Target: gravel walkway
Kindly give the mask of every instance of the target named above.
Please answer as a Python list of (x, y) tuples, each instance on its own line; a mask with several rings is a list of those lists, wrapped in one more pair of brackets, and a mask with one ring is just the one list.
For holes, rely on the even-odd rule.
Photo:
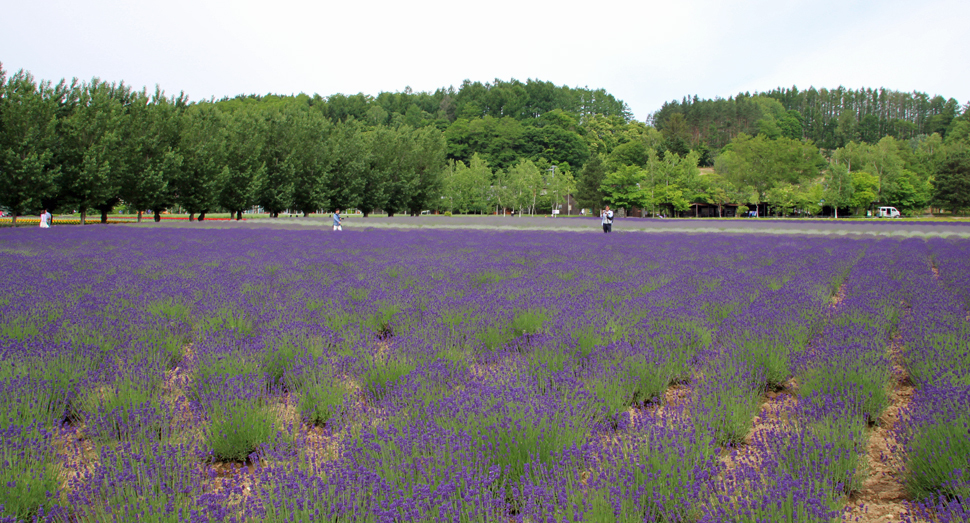
[[(619, 218), (614, 221), (613, 232), (662, 232), (681, 231), (691, 233), (706, 233), (713, 232), (742, 233), (747, 232), (777, 234), (865, 235), (911, 237), (928, 237), (933, 236), (970, 238), (970, 221), (874, 220), (792, 219), (667, 219)], [(363, 217), (351, 215), (344, 218), (345, 230), (369, 228), (394, 228), (405, 229), (420, 228), (441, 229), (552, 230), (586, 232), (601, 232), (599, 218), (502, 217), (498, 216), (427, 216)], [(262, 227), (296, 229), (308, 227), (330, 229), (332, 219), (328, 216), (284, 217), (274, 219), (256, 219), (237, 222), (221, 221), (189, 222), (143, 222), (135, 227)]]

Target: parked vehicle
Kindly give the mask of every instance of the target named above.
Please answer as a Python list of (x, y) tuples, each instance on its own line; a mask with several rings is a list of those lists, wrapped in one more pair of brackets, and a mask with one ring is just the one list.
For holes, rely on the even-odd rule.
[(895, 207), (889, 206), (879, 207), (878, 215), (877, 216), (881, 218), (901, 218), (901, 214)]

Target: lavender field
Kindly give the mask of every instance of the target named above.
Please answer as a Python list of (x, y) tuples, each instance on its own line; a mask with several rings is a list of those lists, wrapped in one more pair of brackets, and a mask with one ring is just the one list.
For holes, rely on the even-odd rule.
[(81, 228), (0, 231), (0, 404), (0, 521), (664, 522), (968, 521), (970, 515), (970, 240), (940, 238), (889, 239), (743, 234), (630, 233), (609, 235), (551, 231), (367, 230), (335, 234), (316, 230)]

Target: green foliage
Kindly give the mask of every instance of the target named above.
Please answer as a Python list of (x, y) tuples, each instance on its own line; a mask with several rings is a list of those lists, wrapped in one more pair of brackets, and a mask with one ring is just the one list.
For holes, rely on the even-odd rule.
[(773, 140), (761, 135), (753, 138), (743, 133), (730, 142), (715, 164), (715, 169), (733, 183), (739, 186), (752, 186), (762, 197), (767, 195), (769, 190), (782, 183), (797, 184), (817, 176), (820, 168), (824, 163), (817, 147), (809, 142), (803, 142), (783, 137)]
[(218, 333), (228, 331), (233, 331), (239, 335), (247, 336), (251, 334), (253, 330), (253, 325), (251, 320), (243, 313), (228, 307), (221, 307), (215, 311), (211, 316), (206, 316), (201, 318), (198, 324), (198, 328), (203, 334)]
[(476, 337), (483, 345), (487, 352), (493, 352), (505, 346), (514, 337), (509, 326), (497, 324), (490, 324), (477, 334)]
[(513, 318), (511, 325), (511, 331), (513, 335), (517, 337), (530, 334), (536, 334), (540, 332), (548, 318), (548, 312), (542, 310), (530, 309), (517, 312)]
[(375, 401), (382, 401), (392, 387), (398, 384), (416, 368), (415, 364), (400, 356), (388, 355), (378, 355), (373, 358), (370, 366), (366, 369), (362, 377), (362, 386)]
[(865, 417), (852, 413), (842, 416), (826, 416), (821, 419), (812, 421), (804, 427), (799, 427), (801, 434), (797, 437), (804, 438), (798, 445), (783, 446), (781, 463), (792, 476), (804, 470), (822, 469), (822, 475), (828, 480), (828, 484), (833, 490), (833, 498), (838, 498), (840, 494), (858, 492), (866, 475), (866, 463), (862, 457), (865, 451), (869, 435)]
[(602, 335), (597, 331), (593, 325), (589, 325), (573, 332), (573, 338), (576, 342), (578, 351), (577, 355), (581, 361), (586, 361), (597, 348), (605, 345), (605, 341)]
[(620, 167), (619, 170), (609, 173), (602, 183), (600, 190), (604, 195), (604, 200), (617, 208), (624, 208), (628, 214), (633, 207), (645, 208), (653, 204), (650, 191), (646, 184), (646, 175), (644, 171), (636, 166), (629, 165)]
[(602, 188), (606, 175), (606, 168), (603, 159), (600, 155), (593, 155), (583, 168), (578, 177), (577, 192), (576, 198), (578, 203), (581, 208), (588, 208), (596, 212), (602, 207), (604, 199)]
[(970, 478), (966, 466), (966, 458), (970, 453), (970, 440), (966, 436), (967, 426), (970, 426), (970, 415), (963, 413), (947, 420), (940, 417), (931, 423), (921, 424), (911, 435), (910, 450), (905, 459), (906, 470), (905, 479), (906, 486), (911, 495), (918, 499), (933, 499), (938, 495), (959, 499), (967, 499), (970, 495)]
[(759, 369), (762, 373), (765, 387), (769, 389), (780, 388), (791, 376), (790, 361), (791, 353), (799, 349), (805, 341), (787, 337), (761, 337), (753, 336), (739, 341), (734, 355), (748, 364), (750, 368)]
[(4, 121), (0, 128), (0, 174), (0, 205), (7, 208), (15, 217), (30, 212), (39, 212), (45, 200), (55, 194), (55, 179), (60, 170), (54, 158), (57, 137), (56, 128), (57, 123), (58, 101), (63, 95), (62, 85), (54, 88), (48, 83), (37, 84), (29, 73), (20, 70), (4, 82), (4, 77), (0, 71), (0, 113)]
[[(773, 137), (782, 136), (791, 139), (810, 139), (825, 149), (835, 149), (860, 139), (874, 143), (886, 135), (907, 139), (936, 133), (950, 135), (954, 130), (959, 105), (956, 100), (914, 92), (902, 92), (883, 89), (800, 89), (793, 87), (776, 89), (753, 95), (743, 92), (731, 97), (711, 99), (689, 98), (665, 103), (652, 117), (657, 128), (665, 131), (678, 116), (683, 124), (682, 136), (688, 139), (690, 147), (696, 150), (704, 146), (714, 150), (722, 148), (739, 131), (754, 136), (762, 129)], [(881, 107), (874, 115), (871, 107)]]
[(444, 202), (449, 211), (468, 212), (485, 212), (489, 210), (488, 196), (492, 178), (492, 169), (485, 160), (476, 154), (472, 156), (469, 166), (460, 161), (452, 163), (445, 172), (443, 182), (443, 190)]
[(206, 443), (216, 461), (246, 461), (249, 455), (266, 445), (282, 441), (283, 436), (278, 431), (275, 411), (266, 406), (254, 405), (248, 401), (232, 400), (225, 403), (211, 405), (210, 423), (205, 435)]
[(147, 308), (150, 313), (156, 316), (173, 321), (189, 321), (190, 307), (187, 305), (171, 298), (166, 298), (149, 303)]
[(299, 344), (299, 340), (290, 335), (281, 339), (277, 339), (267, 345), (262, 355), (261, 368), (266, 377), (269, 385), (274, 387), (284, 385), (285, 380), (301, 357), (306, 355), (305, 349)]
[(315, 370), (307, 370), (295, 379), (294, 389), (297, 391), (299, 399), (298, 408), (302, 418), (308, 423), (321, 426), (330, 423), (339, 413), (348, 394), (345, 388), (328, 372)]
[(233, 357), (223, 356), (200, 362), (189, 390), (189, 398), (199, 402), (206, 395), (219, 390), (219, 387), (229, 379), (237, 376), (256, 375), (259, 369), (259, 364), (251, 359), (243, 357)]
[(866, 416), (870, 422), (875, 422), (888, 404), (888, 386), (890, 378), (890, 372), (885, 362), (873, 361), (871, 357), (864, 356), (850, 361), (826, 361), (801, 373), (798, 377), (799, 381), (799, 397), (804, 398), (825, 397), (817, 395), (827, 394), (846, 399), (859, 407), (861, 413)]
[(0, 324), (0, 336), (17, 340), (22, 341), (26, 338), (33, 336), (37, 336), (40, 332), (40, 325), (42, 325), (42, 318), (35, 315), (10, 315), (3, 324)]
[(835, 163), (830, 165), (825, 180), (824, 200), (826, 205), (832, 206), (835, 210), (836, 218), (839, 207), (848, 207), (852, 205), (855, 185), (852, 182), (852, 177), (846, 165)]
[[(194, 448), (184, 444), (162, 443), (140, 440), (133, 440), (114, 446), (104, 446), (99, 449), (96, 468), (85, 479), (91, 481), (91, 489), (102, 503), (71, 507), (82, 520), (104, 521), (113, 518), (112, 507), (126, 506), (146, 511), (138, 515), (139, 520), (154, 523), (175, 523), (181, 514), (188, 512), (197, 503), (193, 495), (168, 487), (172, 485), (185, 485), (197, 480), (201, 474), (199, 458)], [(156, 456), (165, 456), (165, 460), (158, 460)], [(122, 482), (114, 478), (125, 477)]]
[(382, 303), (375, 312), (366, 319), (365, 324), (371, 331), (380, 336), (388, 336), (393, 334), (392, 327), (394, 320), (401, 310), (401, 306), (396, 304)]
[[(95, 387), (87, 390), (80, 401), (78, 407), (81, 412), (81, 418), (91, 424), (103, 416), (112, 423), (110, 427), (104, 422), (98, 424), (99, 430), (95, 437), (101, 444), (112, 440), (126, 440), (142, 438), (152, 440), (162, 440), (172, 435), (172, 428), (167, 421), (157, 416), (141, 420), (137, 415), (138, 411), (147, 408), (160, 411), (162, 406), (157, 383), (148, 383), (126, 377), (109, 386)], [(130, 420), (140, 419), (136, 425), (131, 424)]]
[(970, 209), (970, 154), (965, 153), (955, 156), (943, 165), (936, 177), (932, 203), (955, 213), (966, 212)]
[(557, 412), (540, 415), (534, 412), (532, 406), (509, 402), (498, 405), (496, 398), (490, 398), (486, 400), (483, 410), (452, 418), (439, 417), (436, 421), (444, 428), (457, 432), (463, 432), (474, 438), (479, 439), (481, 447), (489, 451), (483, 458), (499, 468), (500, 479), (498, 483), (507, 487), (511, 493), (516, 485), (524, 478), (531, 465), (540, 464), (550, 466), (562, 451), (582, 443), (589, 433), (588, 422), (593, 413), (589, 410), (573, 413)]
[(730, 359), (711, 366), (707, 372), (719, 374), (709, 386), (695, 389), (691, 414), (692, 419), (699, 430), (710, 432), (719, 446), (741, 443), (751, 428), (753, 420), (760, 408), (763, 388), (757, 373), (745, 366), (744, 362)]
[(861, 171), (856, 171), (851, 174), (853, 190), (853, 194), (850, 200), (853, 208), (864, 210), (878, 200), (878, 178), (868, 173)]
[(33, 451), (27, 456), (12, 456), (5, 452), (0, 457), (0, 461), (4, 466), (0, 467), (0, 481), (4, 487), (0, 491), (0, 516), (12, 517), (16, 521), (32, 521), (41, 510), (49, 508), (56, 498), (50, 495), (58, 491), (60, 484), (53, 452), (45, 453)]
[[(951, 383), (970, 386), (970, 376), (964, 371), (970, 367), (970, 326), (958, 318), (953, 318), (954, 323), (961, 326), (953, 331), (938, 333), (932, 333), (917, 341), (923, 347), (919, 350), (931, 353), (933, 357), (906, 357), (906, 367), (914, 384), (921, 387), (939, 380), (945, 380)], [(904, 354), (917, 354), (916, 350), (907, 350)]]

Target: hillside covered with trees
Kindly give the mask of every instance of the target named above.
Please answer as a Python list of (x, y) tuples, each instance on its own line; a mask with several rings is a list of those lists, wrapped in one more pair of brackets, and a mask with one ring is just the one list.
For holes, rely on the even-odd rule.
[(25, 70), (9, 75), (0, 68), (0, 205), (15, 214), (35, 213), (41, 208), (106, 214), (114, 209), (158, 212), (176, 207), (195, 216), (218, 211), (236, 214), (257, 206), (274, 215), (286, 211), (308, 213), (339, 208), (415, 214), (425, 210), (460, 212), (548, 212), (573, 195), (582, 207), (596, 209), (607, 202), (632, 212), (684, 214), (696, 203), (714, 205), (728, 214), (754, 207), (777, 214), (817, 214), (826, 209), (861, 212), (875, 204), (889, 204), (913, 214), (932, 204), (954, 212), (970, 208), (967, 162), (970, 116), (956, 101), (912, 92), (780, 89), (766, 93), (713, 100), (687, 99), (666, 104), (646, 122), (634, 121), (627, 105), (602, 89), (572, 88), (538, 80), (471, 82), (430, 92), (383, 92), (376, 95), (245, 95), (219, 100), (190, 101), (185, 97), (133, 90), (123, 83), (37, 81)]

